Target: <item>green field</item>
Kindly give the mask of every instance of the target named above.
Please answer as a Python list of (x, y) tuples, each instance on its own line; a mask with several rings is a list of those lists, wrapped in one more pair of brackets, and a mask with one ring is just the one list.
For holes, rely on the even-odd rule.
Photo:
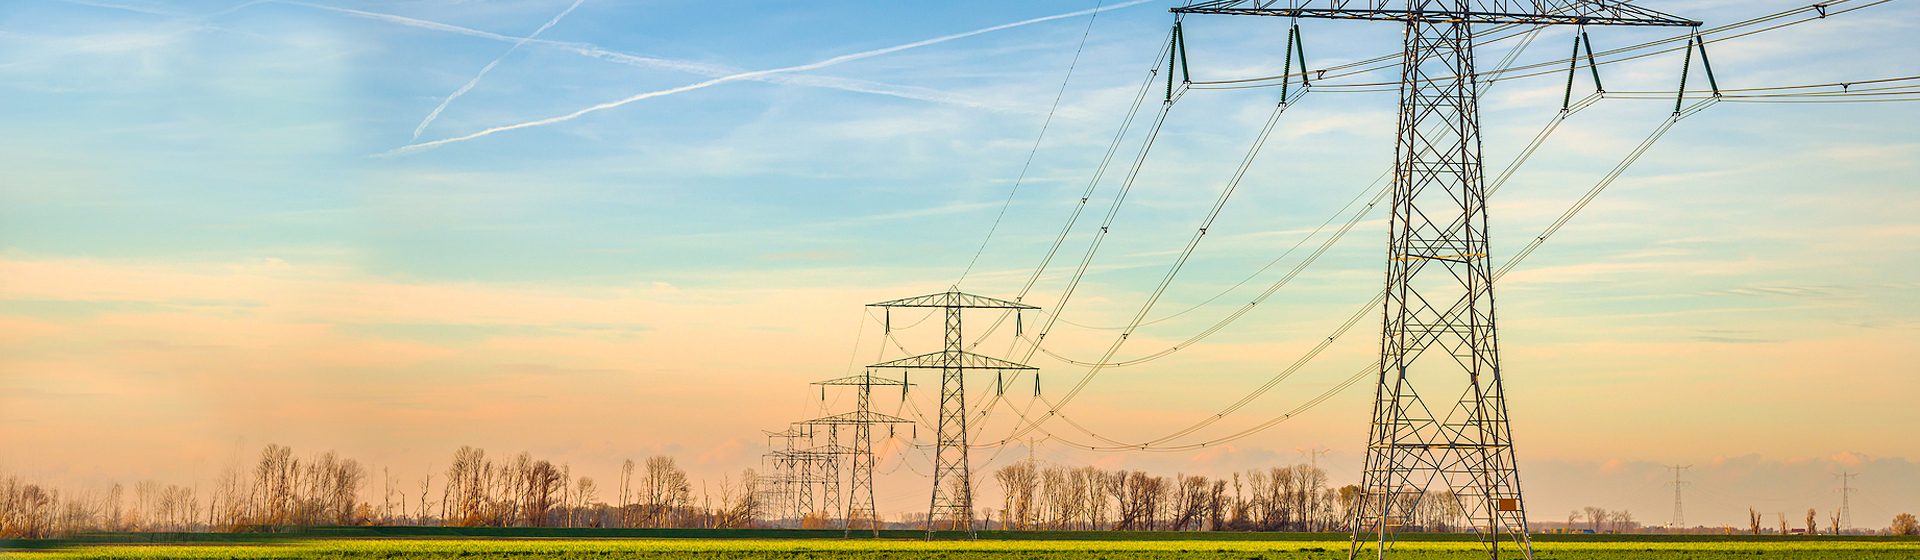
[[(1300, 560), (1346, 558), (1347, 541), (1285, 541), (1215, 540), (1101, 541), (1027, 540), (1023, 541), (811, 540), (740, 539), (736, 540), (624, 539), (488, 539), (426, 538), (418, 539), (345, 539), (300, 541), (272, 544), (116, 545), (79, 546), (30, 554), (34, 557), (111, 559), (193, 558), (216, 559), (406, 559), (507, 558), (526, 560), (556, 558), (633, 559), (697, 558), (714, 559), (989, 559), (996, 560), (1061, 559), (1138, 560), (1161, 559)], [(1791, 542), (1536, 542), (1536, 557), (1545, 560), (1680, 559), (1833, 559), (1920, 559), (1920, 543), (1824, 540)], [(1485, 558), (1475, 544), (1456, 542), (1401, 542), (1391, 557), (1417, 560)]]

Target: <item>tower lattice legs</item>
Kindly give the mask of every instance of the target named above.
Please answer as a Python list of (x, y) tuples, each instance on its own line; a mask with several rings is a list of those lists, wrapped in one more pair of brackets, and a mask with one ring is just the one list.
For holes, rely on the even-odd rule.
[(927, 522), (928, 538), (932, 538), (944, 514), (951, 530), (967, 530), (970, 539), (975, 537), (968, 460), (968, 448), (964, 391), (963, 344), (960, 307), (950, 305), (946, 310), (944, 356), (946, 363), (942, 370), (932, 501)]
[[(1354, 542), (1349, 556), (1358, 557), (1370, 546), (1383, 558), (1401, 530), (1473, 530), (1494, 559), (1503, 534), (1511, 536), (1525, 557), (1532, 558), (1509, 430), (1498, 359), (1477, 104), (1470, 25), (1456, 18), (1407, 21), (1380, 366), (1362, 482), (1362, 503), (1354, 519)], [(1446, 397), (1431, 403), (1420, 396), (1422, 390)]]

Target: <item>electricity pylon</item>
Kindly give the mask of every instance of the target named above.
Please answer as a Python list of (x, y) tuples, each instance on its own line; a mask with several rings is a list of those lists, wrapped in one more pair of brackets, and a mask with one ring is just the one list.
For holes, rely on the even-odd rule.
[[(1474, 64), (1474, 24), (1551, 25), (1701, 26), (1696, 22), (1613, 1), (1572, 0), (1210, 0), (1172, 9), (1178, 19), (1188, 14), (1222, 14), (1401, 22), (1405, 29), (1380, 364), (1359, 506), (1355, 511), (1350, 559), (1361, 555), (1364, 534), (1383, 559), (1403, 526), (1413, 520), (1434, 483), (1466, 514), (1490, 557), (1498, 558), (1500, 533), (1508, 533), (1528, 559), (1532, 558), (1498, 362), (1478, 105), (1478, 79)], [(1467, 382), (1458, 399), (1437, 411), (1422, 400), (1415, 387), (1458, 387), (1462, 376)]]
[(1670, 484), (1674, 485), (1674, 503), (1673, 516), (1669, 527), (1674, 530), (1684, 530), (1684, 519), (1682, 503), (1682, 486), (1688, 483), (1681, 480), (1682, 471), (1689, 469), (1691, 465), (1675, 465), (1665, 467), (1674, 471), (1674, 480)]
[[(799, 439), (807, 437), (807, 433), (790, 425), (787, 430), (779, 432), (762, 431), (768, 438), (771, 451), (764, 456), (772, 462), (775, 474), (771, 483), (776, 488), (777, 504), (776, 508), (784, 516), (793, 518), (797, 524), (804, 513), (812, 509), (812, 497), (808, 483), (814, 479), (811, 472), (813, 464), (802, 459), (802, 450), (794, 443)], [(776, 439), (782, 440), (781, 444), (776, 446), (771, 442)]]
[(945, 310), (944, 347), (941, 351), (875, 364), (872, 368), (941, 369), (941, 388), (934, 458), (933, 490), (927, 521), (927, 538), (931, 541), (944, 513), (951, 530), (966, 530), (970, 539), (977, 537), (973, 514), (971, 482), (968, 459), (967, 412), (964, 395), (964, 375), (967, 370), (1037, 370), (1028, 366), (965, 351), (962, 327), (962, 310), (967, 309), (1039, 309), (1029, 305), (959, 292), (955, 287), (946, 292), (869, 304), (888, 310), (887, 329), (890, 335), (890, 309), (895, 308), (940, 308)]
[(1840, 491), (1842, 496), (1842, 502), (1836, 524), (1836, 531), (1842, 533), (1851, 527), (1850, 502), (1850, 494), (1859, 490), (1849, 486), (1852, 478), (1859, 475), (1855, 473), (1845, 473), (1844, 471), (1833, 475), (1840, 478), (1842, 482), (1842, 487), (1836, 490)]
[(800, 425), (807, 426), (810, 437), (817, 425), (826, 425), (829, 433), (826, 445), (812, 446), (800, 451), (800, 459), (813, 466), (812, 471), (818, 474), (811, 482), (819, 485), (820, 497), (819, 507), (811, 512), (824, 520), (833, 515), (843, 515), (844, 511), (841, 507), (840, 464), (843, 457), (850, 456), (853, 452), (852, 448), (839, 445), (838, 425), (830, 423), (819, 424), (801, 421)]
[(850, 537), (856, 523), (864, 519), (872, 530), (875, 537), (879, 537), (880, 523), (875, 506), (873, 479), (875, 460), (872, 450), (872, 427), (877, 424), (911, 424), (912, 420), (871, 412), (871, 394), (873, 386), (900, 386), (905, 394), (906, 381), (875, 377), (871, 368), (865, 368), (862, 374), (812, 383), (822, 386), (823, 392), (825, 386), (856, 386), (856, 408), (854, 412), (822, 417), (802, 422), (809, 425), (826, 425), (832, 431), (843, 425), (852, 426), (854, 430), (851, 448), (848, 452), (851, 464), (847, 504), (842, 522), (846, 537)]

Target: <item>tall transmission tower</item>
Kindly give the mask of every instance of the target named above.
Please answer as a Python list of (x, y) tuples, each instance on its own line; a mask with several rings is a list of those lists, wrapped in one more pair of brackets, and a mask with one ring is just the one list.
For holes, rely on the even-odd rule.
[(1039, 309), (1029, 305), (959, 292), (955, 287), (946, 292), (869, 304), (888, 310), (887, 331), (891, 330), (891, 308), (939, 308), (945, 310), (944, 347), (941, 351), (875, 364), (872, 368), (935, 369), (941, 370), (941, 388), (934, 458), (933, 489), (927, 522), (927, 538), (932, 539), (943, 515), (950, 530), (966, 530), (970, 539), (977, 537), (972, 508), (972, 485), (969, 471), (967, 417), (964, 394), (964, 379), (966, 370), (1037, 370), (1028, 366), (965, 351), (962, 323), (963, 309)]
[(1674, 479), (1671, 483), (1674, 487), (1674, 506), (1672, 518), (1669, 525), (1670, 530), (1682, 530), (1685, 526), (1682, 503), (1682, 485), (1690, 484), (1681, 480), (1682, 471), (1691, 467), (1691, 465), (1671, 465), (1666, 467), (1674, 472)]
[[(1498, 559), (1500, 534), (1509, 534), (1527, 558), (1532, 558), (1498, 362), (1478, 106), (1478, 79), (1474, 64), (1474, 24), (1698, 26), (1703, 24), (1617, 2), (1584, 0), (1208, 0), (1173, 9), (1177, 21), (1190, 13), (1390, 21), (1404, 25), (1404, 43), (1379, 375), (1350, 557), (1358, 557), (1368, 540), (1383, 559), (1403, 526), (1415, 521), (1420, 502), (1437, 481), (1467, 515), (1489, 556)], [(1458, 398), (1435, 411), (1416, 391), (1416, 385), (1445, 390), (1460, 386), (1461, 376), (1466, 382)]]
[[(877, 538), (879, 534), (880, 523), (875, 506), (873, 479), (875, 460), (872, 449), (872, 428), (876, 425), (912, 424), (912, 420), (871, 412), (871, 393), (874, 386), (901, 386), (904, 395), (907, 382), (873, 376), (873, 368), (864, 368), (862, 374), (813, 383), (824, 390), (825, 386), (854, 386), (857, 393), (855, 412), (827, 416), (801, 422), (813, 426), (828, 425), (830, 433), (837, 432), (837, 426), (851, 426), (854, 430), (851, 449), (847, 451), (851, 464), (846, 507), (843, 513), (842, 524), (847, 538), (862, 520)], [(837, 474), (833, 477), (837, 486)]]
[(1859, 490), (1850, 486), (1850, 480), (1859, 473), (1848, 473), (1844, 472), (1833, 474), (1842, 480), (1842, 487), (1838, 489), (1842, 496), (1842, 501), (1835, 530), (1842, 533), (1846, 530), (1851, 528), (1850, 501), (1850, 494)]

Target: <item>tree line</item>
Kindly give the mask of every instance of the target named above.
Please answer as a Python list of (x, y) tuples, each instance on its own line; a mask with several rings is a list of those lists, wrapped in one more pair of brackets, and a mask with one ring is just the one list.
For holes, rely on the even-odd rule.
[(93, 532), (174, 531), (253, 532), (291, 526), (390, 525), (517, 527), (627, 527), (750, 528), (761, 515), (759, 476), (750, 469), (712, 485), (696, 485), (671, 456), (654, 456), (641, 462), (624, 461), (617, 486), (607, 493), (593, 477), (572, 475), (571, 467), (521, 453), (492, 459), (479, 448), (460, 447), (436, 482), (435, 472), (413, 481), (397, 480), (384, 468), (378, 482), (363, 464), (329, 451), (301, 458), (286, 446), (267, 445), (250, 466), (229, 466), (209, 488), (138, 482), (130, 494), (117, 482), (104, 492), (63, 493), (10, 476), (0, 478), (0, 538), (46, 538)]
[[(603, 501), (599, 484), (589, 476), (572, 477), (570, 467), (535, 459), (525, 452), (495, 461), (487, 458), (483, 450), (465, 446), (455, 452), (437, 503), (424, 492), (415, 503), (422, 516), (410, 520), (415, 524), (428, 525), (505, 527), (750, 528), (761, 513), (759, 479), (751, 468), (742, 472), (738, 480), (723, 478), (715, 488), (702, 485), (698, 495), (687, 473), (669, 456), (653, 456), (641, 464), (625, 460), (612, 502)], [(400, 497), (401, 518), (406, 519), (405, 496)]]
[(996, 522), (993, 510), (987, 510), (987, 525), (1011, 530), (1159, 530), (1310, 531), (1343, 528), (1344, 514), (1357, 503), (1358, 487), (1327, 489), (1325, 470), (1303, 465), (1257, 469), (1217, 479), (1179, 474), (1169, 477), (1151, 475), (1143, 471), (1105, 470), (1094, 467), (1039, 466), (1036, 462), (1024, 461), (993, 471), (1003, 497)]
[[(386, 468), (375, 474), (356, 460), (328, 451), (302, 457), (286, 446), (267, 445), (251, 465), (230, 465), (208, 488), (139, 481), (129, 489), (117, 483), (102, 491), (62, 492), (10, 476), (0, 477), (0, 538), (45, 538), (91, 532), (166, 531), (250, 532), (291, 526), (382, 525), (524, 527), (738, 528), (778, 526), (764, 502), (767, 488), (751, 468), (713, 484), (695, 483), (670, 455), (625, 461), (611, 490), (590, 476), (574, 476), (571, 467), (523, 453), (492, 456), (476, 447), (455, 450), (445, 470), (409, 480), (394, 478)], [(1083, 467), (1045, 466), (1025, 460), (992, 472), (1003, 498), (999, 508), (983, 508), (985, 527), (1016, 530), (1247, 531), (1344, 531), (1361, 495), (1358, 486), (1328, 487), (1326, 472), (1306, 464), (1236, 472), (1220, 478)], [(1445, 491), (1403, 496), (1411, 515), (1402, 531), (1445, 532), (1465, 529), (1458, 501)], [(1644, 529), (1629, 512), (1590, 507), (1570, 513), (1562, 530), (1584, 528), (1596, 532), (1638, 532)], [(1911, 514), (1899, 514), (1882, 533), (1920, 535), (1920, 525)], [(1758, 511), (1750, 511), (1750, 532), (1772, 532)], [(899, 516), (908, 526), (918, 527), (926, 513), (912, 512)], [(1816, 511), (1807, 511), (1804, 531), (1819, 532)], [(822, 512), (820, 526), (832, 525), (839, 512)], [(1838, 525), (1838, 518), (1828, 520), (1827, 531)], [(1780, 534), (1789, 529), (1782, 513)]]

